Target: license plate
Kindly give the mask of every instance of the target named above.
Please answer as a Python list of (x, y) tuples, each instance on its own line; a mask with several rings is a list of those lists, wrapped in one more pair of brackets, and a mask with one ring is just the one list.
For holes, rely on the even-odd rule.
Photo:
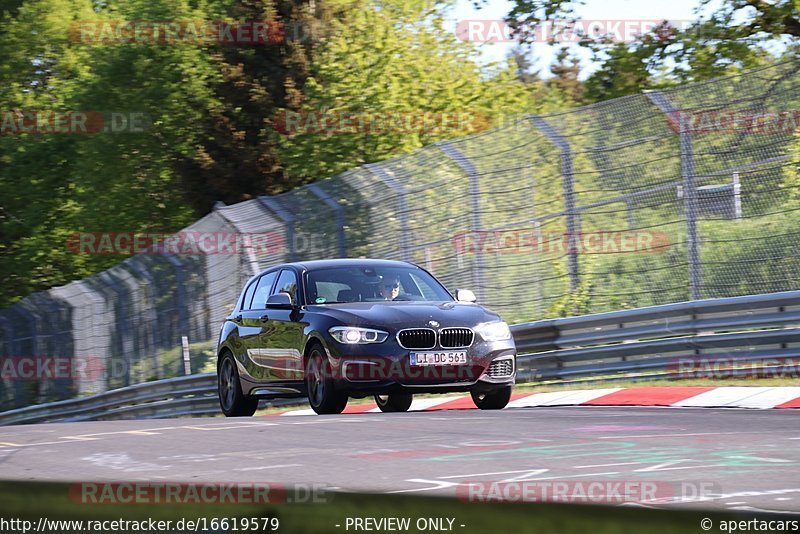
[(414, 352), (410, 353), (410, 361), (412, 366), (433, 366), (452, 365), (467, 364), (467, 355), (466, 351), (440, 351), (432, 352)]

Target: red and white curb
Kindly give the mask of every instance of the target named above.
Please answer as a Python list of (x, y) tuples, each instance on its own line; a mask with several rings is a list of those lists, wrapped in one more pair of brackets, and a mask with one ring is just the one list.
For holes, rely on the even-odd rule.
[[(744, 386), (740, 387), (657, 387), (613, 388), (582, 390), (568, 390), (543, 393), (514, 393), (507, 408), (550, 406), (653, 406), (766, 409), (800, 408), (800, 387), (765, 387)], [(409, 411), (476, 409), (469, 396), (458, 395), (415, 399)], [(348, 406), (343, 413), (381, 412), (373, 402)], [(299, 409), (270, 415), (292, 416), (313, 415), (313, 409)]]

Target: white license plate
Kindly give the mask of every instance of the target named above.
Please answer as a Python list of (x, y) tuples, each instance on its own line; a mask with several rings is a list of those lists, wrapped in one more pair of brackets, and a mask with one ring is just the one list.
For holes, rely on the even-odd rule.
[(410, 352), (410, 361), (412, 366), (434, 366), (467, 364), (467, 355), (466, 351), (433, 351), (429, 352)]

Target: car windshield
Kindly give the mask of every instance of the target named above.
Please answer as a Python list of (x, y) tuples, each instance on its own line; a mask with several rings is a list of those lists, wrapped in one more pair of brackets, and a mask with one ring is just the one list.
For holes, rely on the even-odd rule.
[(310, 304), (327, 304), (357, 302), (406, 301), (452, 301), (453, 297), (449, 293), (433, 276), (421, 269), (410, 267), (395, 267), (389, 268), (362, 266), (347, 266), (315, 269), (306, 273), (306, 301)]

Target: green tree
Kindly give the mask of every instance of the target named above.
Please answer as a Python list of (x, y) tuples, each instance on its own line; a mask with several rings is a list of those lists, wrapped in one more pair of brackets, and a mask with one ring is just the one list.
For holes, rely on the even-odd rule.
[[(446, 27), (442, 5), (395, 0), (374, 0), (365, 5), (350, 2), (346, 17), (331, 22), (334, 31), (327, 41), (320, 44), (305, 91), (308, 96), (302, 107), (304, 120), (286, 136), (275, 133), (289, 177), (309, 181), (325, 177), (365, 163), (381, 160), (439, 140), (481, 131), (516, 114), (535, 111), (531, 90), (518, 81), (513, 61), (483, 70), (477, 60), (477, 52), (471, 44), (458, 41)], [(331, 118), (327, 126), (317, 127), (310, 120), (322, 116)], [(384, 123), (368, 122), (375, 116)], [(424, 118), (430, 122), (418, 127)], [(401, 123), (386, 123), (394, 119)]]
[(169, 166), (176, 153), (190, 153), (198, 136), (195, 125), (213, 97), (206, 87), (215, 76), (199, 47), (123, 44), (88, 46), (72, 39), (70, 31), (73, 22), (124, 19), (140, 20), (195, 19), (204, 16), (186, 4), (171, 2), (127, 2), (96, 11), (92, 2), (81, 0), (28, 0), (15, 12), (5, 12), (2, 26), (4, 53), (0, 61), (0, 75), (5, 82), (0, 90), (0, 108), (8, 115), (8, 110), (62, 112), (137, 113), (151, 118), (140, 133), (26, 134), (0, 136), (0, 197), (3, 203), (0, 212), (0, 274), (6, 281), (0, 299), (4, 305), (30, 292), (92, 274), (119, 261), (121, 257), (77, 254), (67, 248), (68, 237), (78, 231), (169, 231), (179, 229), (195, 217), (185, 203), (180, 181)]
[(580, 104), (584, 98), (584, 85), (579, 79), (580, 65), (577, 59), (564, 47), (559, 50), (553, 63), (550, 67), (550, 71), (553, 76), (546, 81), (547, 87), (563, 97), (564, 100), (573, 106)]
[(215, 104), (206, 111), (199, 125), (203, 132), (194, 152), (176, 157), (175, 167), (182, 179), (188, 200), (198, 213), (205, 213), (218, 199), (229, 204), (264, 194), (277, 194), (298, 185), (285, 171), (273, 132), (268, 128), (278, 109), (297, 110), (304, 100), (302, 90), (311, 72), (311, 63), (316, 46), (324, 39), (333, 17), (342, 14), (326, 1), (300, 2), (289, 0), (249, 0), (244, 2), (224, 2), (211, 8), (213, 15), (232, 21), (265, 20), (275, 23), (275, 38), (264, 44), (249, 46), (214, 45), (208, 49), (209, 60), (220, 77), (214, 88)]
[[(580, 44), (591, 49), (601, 68), (587, 80), (587, 98), (593, 102), (633, 93), (649, 88), (715, 77), (758, 66), (775, 59), (775, 50), (792, 49), (800, 42), (800, 4), (795, 0), (723, 0), (717, 3), (710, 0), (699, 0), (696, 20), (686, 28), (673, 28), (664, 22), (651, 33), (640, 37), (633, 42), (613, 44), (609, 39), (584, 37)], [(515, 29), (523, 43), (535, 38), (531, 28), (546, 20), (577, 20), (577, 10), (586, 0), (515, 0), (507, 17), (510, 26)]]

